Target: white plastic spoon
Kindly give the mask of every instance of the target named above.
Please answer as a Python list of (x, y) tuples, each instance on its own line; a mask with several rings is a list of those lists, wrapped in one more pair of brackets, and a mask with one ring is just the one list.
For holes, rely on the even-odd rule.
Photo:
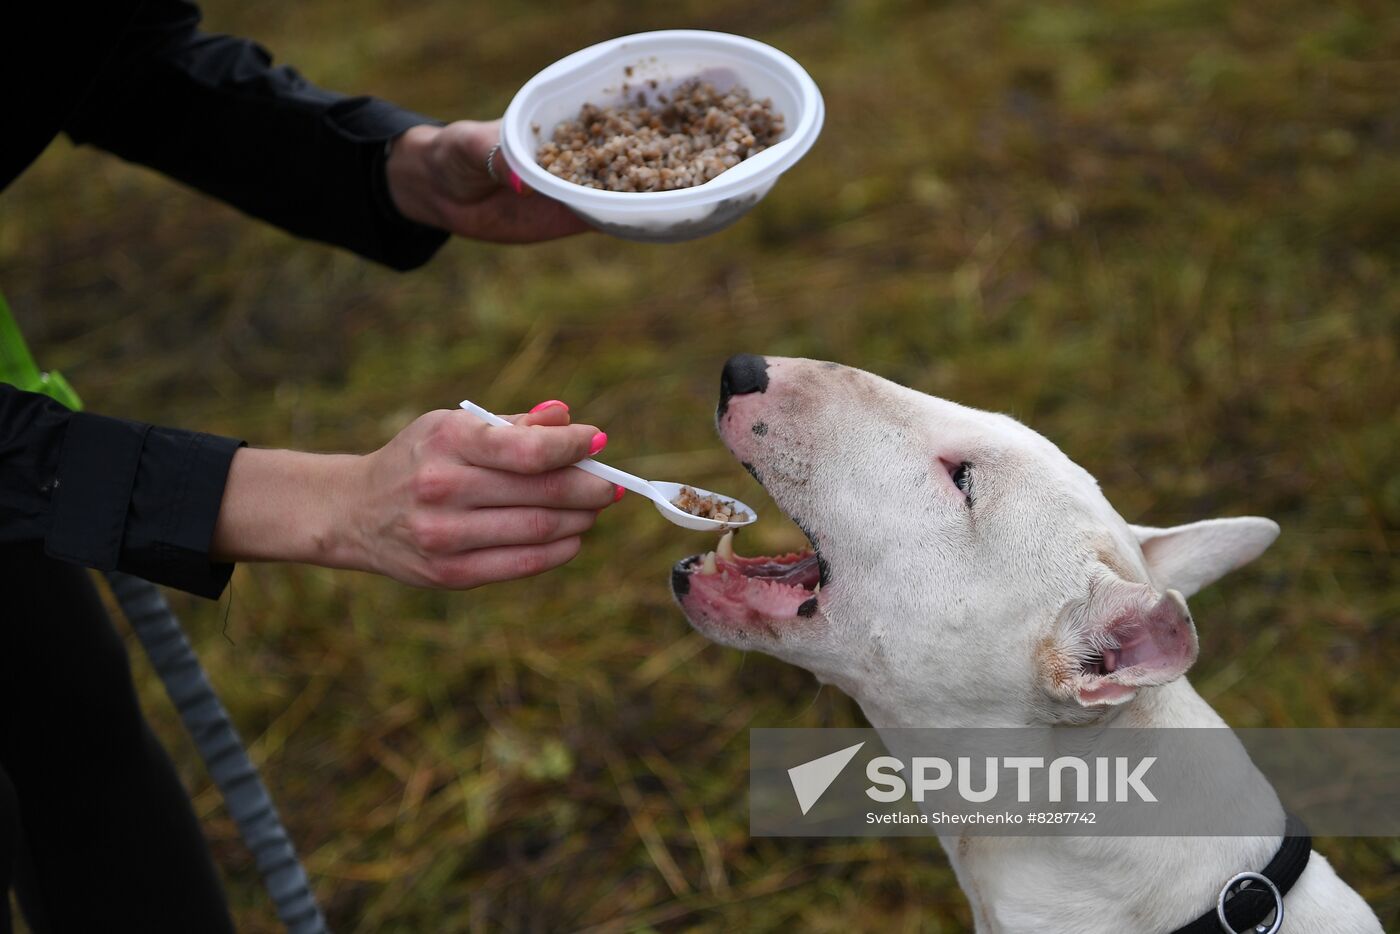
[[(649, 481), (618, 469), (587, 458), (572, 465), (586, 472), (651, 499), (663, 516), (676, 525), (699, 531), (721, 531), (746, 526), (756, 521), (756, 512), (744, 503), (729, 497), (707, 491), (692, 485), (663, 481)], [(697, 516), (678, 508), (672, 501), (680, 496), (683, 487), (689, 487), (694, 493), (732, 502), (736, 510), (748, 518), (724, 521)], [(465, 399), (460, 404), (461, 408), (491, 425), (507, 426), (512, 423)]]

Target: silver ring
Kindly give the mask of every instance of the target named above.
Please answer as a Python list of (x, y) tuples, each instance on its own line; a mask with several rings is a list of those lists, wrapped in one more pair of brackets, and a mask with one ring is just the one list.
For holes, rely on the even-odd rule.
[(1275, 902), (1275, 917), (1271, 925), (1258, 924), (1252, 929), (1258, 934), (1276, 934), (1281, 928), (1284, 916), (1284, 906), (1283, 897), (1273, 882), (1262, 874), (1253, 872), (1242, 872), (1231, 878), (1222, 889), (1217, 899), (1217, 916), (1222, 929), (1229, 934), (1239, 934), (1228, 923), (1225, 913), (1226, 897), (1235, 888), (1246, 882), (1258, 882), (1267, 887)]
[(494, 165), (494, 160), (496, 155), (501, 148), (501, 144), (497, 143), (490, 148), (485, 158), (485, 165), (487, 174), (494, 183), (503, 187), (504, 183), (498, 177)]

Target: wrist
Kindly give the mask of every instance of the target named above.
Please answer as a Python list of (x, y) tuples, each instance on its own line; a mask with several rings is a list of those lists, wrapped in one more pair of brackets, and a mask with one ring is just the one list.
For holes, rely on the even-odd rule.
[(420, 124), (405, 131), (390, 143), (385, 165), (385, 181), (389, 197), (395, 209), (406, 219), (420, 224), (441, 228), (445, 225), (434, 183), (434, 174), (431, 169), (434, 145), (443, 128), (429, 124)]
[(364, 486), (361, 482), (366, 457), (358, 455), (338, 454), (305, 455), (310, 461), (303, 473), (302, 506), (298, 515), (298, 528), (290, 530), (289, 539), (300, 552), (287, 560), (334, 568), (365, 569), (362, 523), (358, 521), (358, 507), (365, 501)]
[(361, 500), (355, 489), (361, 458), (353, 455), (322, 455), (291, 451), (242, 448), (233, 456), (210, 552), (217, 561), (289, 561), (331, 567), (359, 567), (362, 548), (352, 508)]

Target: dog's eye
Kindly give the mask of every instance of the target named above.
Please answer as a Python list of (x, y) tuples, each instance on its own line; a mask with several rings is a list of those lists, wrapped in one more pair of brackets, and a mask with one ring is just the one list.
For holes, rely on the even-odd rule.
[(957, 488), (966, 494), (970, 491), (970, 465), (964, 461), (950, 471), (951, 478)]

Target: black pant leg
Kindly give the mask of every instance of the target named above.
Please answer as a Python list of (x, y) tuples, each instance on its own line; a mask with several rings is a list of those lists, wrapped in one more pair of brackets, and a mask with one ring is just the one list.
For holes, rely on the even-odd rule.
[(34, 549), (0, 547), (0, 764), (13, 784), (26, 851), (20, 880), (22, 905), (35, 905), (53, 934), (122, 929), (156, 932), (233, 932), (222, 887), (184, 786), (140, 712), (123, 642), (107, 616), (87, 571), (49, 559)]

